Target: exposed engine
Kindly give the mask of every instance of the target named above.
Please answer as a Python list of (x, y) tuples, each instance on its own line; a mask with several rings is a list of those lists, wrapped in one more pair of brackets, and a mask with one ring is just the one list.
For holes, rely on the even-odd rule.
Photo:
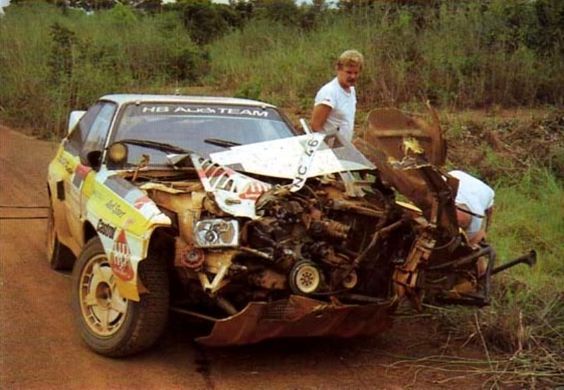
[(286, 186), (273, 186), (257, 198), (255, 218), (233, 217), (222, 211), (212, 193), (203, 192), (197, 183), (183, 183), (185, 187), (196, 191), (183, 192), (177, 182), (172, 192), (170, 183), (163, 182), (158, 186), (153, 180), (149, 194), (159, 206), (174, 213), (177, 231), (175, 239), (175, 270), (185, 292), (183, 300), (197, 304), (202, 300), (221, 302), (219, 306), (229, 315), (243, 308), (250, 301), (271, 301), (288, 297), (292, 294), (315, 297), (319, 299), (338, 298), (346, 302), (364, 296), (374, 299), (386, 299), (393, 293), (392, 276), (395, 266), (404, 262), (414, 239), (413, 225), (405, 213), (409, 212), (395, 203), (395, 193), (376, 176), (366, 173), (355, 184), (361, 196), (347, 196), (345, 185), (339, 176), (331, 176), (312, 179), (299, 191), (293, 192)]

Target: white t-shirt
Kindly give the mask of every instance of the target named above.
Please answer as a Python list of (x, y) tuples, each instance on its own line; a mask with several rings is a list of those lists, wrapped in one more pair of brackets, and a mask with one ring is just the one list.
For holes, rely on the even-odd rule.
[(332, 108), (330, 113), (323, 128), (324, 131), (330, 131), (338, 129), (341, 134), (348, 140), (351, 141), (353, 136), (356, 105), (356, 95), (354, 86), (350, 88), (350, 92), (346, 92), (340, 85), (336, 77), (320, 89), (316, 95), (315, 100), (315, 106), (322, 104), (326, 105)]
[[(495, 193), (493, 189), (480, 180), (462, 171), (454, 170), (448, 173), (459, 180), (459, 185), (457, 194), (455, 199), (455, 203), (465, 205), (472, 212), (479, 215), (484, 216), (487, 209), (493, 206)], [(479, 231), (484, 219), (474, 216), (472, 216), (471, 222), (467, 230), (468, 235), (471, 237)]]

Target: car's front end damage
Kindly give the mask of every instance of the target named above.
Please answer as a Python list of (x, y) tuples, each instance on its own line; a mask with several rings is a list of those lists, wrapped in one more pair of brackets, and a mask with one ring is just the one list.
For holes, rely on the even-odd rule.
[[(172, 103), (164, 98), (146, 103), (126, 97), (114, 98), (122, 105), (104, 147), (71, 159), (61, 151), (53, 164), (55, 174), (87, 171), (85, 175), (73, 174), (70, 186), (52, 185), (59, 207), (74, 199), (85, 225), (83, 236), (72, 234), (81, 250), (73, 271), (73, 300), (81, 334), (91, 348), (107, 356), (123, 356), (144, 349), (158, 338), (169, 310), (197, 317), (212, 324), (211, 331), (197, 340), (214, 346), (252, 343), (274, 337), (347, 336), (378, 333), (390, 327), (397, 306), (407, 299), (418, 309), (424, 301), (482, 306), (489, 302), (490, 276), (516, 263), (534, 263), (535, 252), (494, 269), (495, 253), (488, 244), (472, 245), (457, 224), (454, 200), (458, 181), (441, 171), (447, 153), (436, 115), (429, 121), (394, 110), (376, 110), (370, 114), (366, 131), (351, 144), (336, 133), (309, 133), (295, 137), (293, 129), (275, 108), (259, 102), (187, 99)], [(64, 244), (72, 243), (61, 227), (67, 222), (59, 217), (57, 231)], [(147, 335), (144, 339), (136, 338), (140, 331)]]
[[(489, 285), (495, 254), (490, 246), (471, 247), (456, 222), (453, 199), (457, 183), (441, 173), (429, 160), (444, 158), (444, 152), (433, 149), (441, 146), (440, 131), (419, 120), (402, 133), (388, 128), (383, 137), (388, 144), (378, 142), (382, 131), (375, 125), (357, 144), (377, 167), (337, 134), (313, 134), (261, 143), (233, 147), (205, 158), (193, 153), (169, 155), (175, 166), (175, 174), (166, 178), (147, 169), (126, 175), (172, 222), (159, 237), (162, 256), (167, 257), (172, 271), (172, 310), (214, 322), (211, 333), (198, 340), (209, 345), (245, 344), (276, 337), (319, 336), (326, 335), (346, 337), (380, 332), (391, 325), (390, 317), (401, 301), (407, 297), (418, 307), (424, 298), (443, 303), (460, 303), (480, 306), (488, 303)], [(410, 203), (398, 201), (395, 189), (404, 195)]]
[[(173, 309), (216, 322), (212, 333), (200, 341), (213, 345), (250, 343), (273, 337), (320, 335), (350, 336), (382, 331), (389, 323), (388, 315), (398, 302), (393, 293), (392, 275), (395, 266), (405, 260), (413, 234), (409, 221), (395, 202), (394, 192), (379, 181), (370, 162), (349, 144), (330, 147), (325, 141), (326, 135), (315, 134), (238, 147), (212, 155), (208, 159), (192, 154), (179, 158), (179, 173), (187, 166), (186, 175), (193, 174), (193, 180), (161, 180), (146, 171), (138, 185), (173, 222), (160, 238), (174, 248), (170, 257), (175, 281)], [(345, 142), (333, 135), (331, 143)]]

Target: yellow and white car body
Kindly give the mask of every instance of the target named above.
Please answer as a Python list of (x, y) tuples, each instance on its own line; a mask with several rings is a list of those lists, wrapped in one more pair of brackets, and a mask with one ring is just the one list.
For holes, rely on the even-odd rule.
[[(69, 120), (69, 135), (62, 143), (54, 159), (49, 166), (47, 180), (55, 219), (55, 228), (59, 241), (78, 256), (86, 242), (94, 233), (98, 236), (108, 257), (122, 297), (135, 301), (139, 301), (139, 290), (137, 276), (137, 269), (139, 262), (146, 258), (149, 242), (154, 229), (158, 227), (170, 226), (171, 221), (142, 190), (121, 177), (121, 170), (109, 170), (102, 164), (99, 170), (95, 171), (82, 161), (79, 150), (67, 147), (73, 134), (79, 131), (79, 122), (87, 112), (83, 111), (72, 111)], [(99, 102), (116, 108), (109, 115), (93, 125), (106, 140), (98, 146), (108, 147), (112, 136), (111, 131), (121, 108), (127, 105), (143, 102), (181, 104), (220, 104), (237, 108), (243, 105), (257, 108), (274, 107), (263, 103), (243, 99), (169, 96), (155, 95), (110, 95), (101, 98)]]
[[(155, 342), (163, 331), (169, 309), (214, 323), (210, 334), (197, 340), (208, 345), (227, 345), (251, 343), (274, 337), (320, 336), (350, 336), (380, 332), (391, 326), (391, 314), (405, 297), (419, 307), (423, 297), (440, 303), (487, 304), (494, 254), (490, 246), (471, 247), (457, 225), (454, 203), (457, 182), (439, 170), (446, 156), (440, 128), (392, 109), (369, 115), (369, 129), (352, 144), (338, 133), (313, 133), (305, 126), (303, 135), (272, 105), (247, 99), (153, 95), (107, 95), (84, 112), (71, 113), (68, 133), (48, 168), (47, 182), (51, 206), (47, 250), (53, 269), (72, 269), (72, 298), (79, 332), (90, 348), (107, 356), (122, 356), (141, 351)], [(399, 191), (409, 203), (395, 201)]]

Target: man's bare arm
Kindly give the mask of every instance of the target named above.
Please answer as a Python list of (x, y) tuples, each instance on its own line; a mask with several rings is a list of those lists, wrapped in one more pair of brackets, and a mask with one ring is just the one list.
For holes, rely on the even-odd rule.
[(317, 104), (314, 108), (312, 114), (311, 122), (311, 126), (312, 130), (317, 131), (322, 130), (329, 115), (332, 109), (330, 106), (323, 104)]
[(471, 222), (472, 216), (466, 212), (458, 208), (456, 210), (457, 219), (459, 227), (460, 227), (465, 230), (469, 227)]
[(476, 245), (481, 241), (486, 239), (486, 233), (484, 229), (482, 229), (478, 231), (469, 241), (471, 245)]

